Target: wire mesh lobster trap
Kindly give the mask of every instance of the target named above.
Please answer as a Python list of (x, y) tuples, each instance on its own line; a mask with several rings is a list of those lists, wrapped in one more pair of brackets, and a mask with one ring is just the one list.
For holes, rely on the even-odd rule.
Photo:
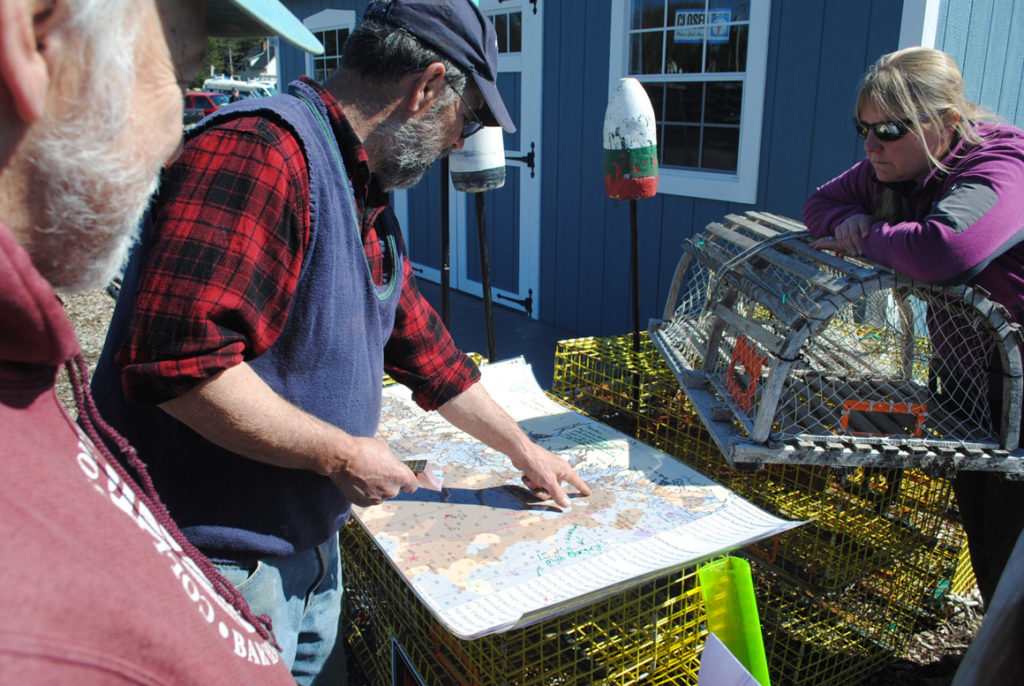
[(1024, 479), (1024, 452), (1019, 450), (1022, 376), (1020, 327), (982, 289), (965, 285), (944, 286), (922, 283), (864, 259), (841, 258), (809, 247), (809, 234), (801, 223), (769, 213), (748, 212), (744, 215), (728, 215), (688, 241), (676, 272), (663, 321), (651, 324), (651, 338), (732, 466), (782, 463), (919, 468), (946, 475), (959, 470), (999, 471)]
[(975, 583), (949, 480), (912, 469), (792, 464), (769, 464), (759, 471), (738, 470), (729, 465), (664, 359), (647, 334), (641, 337), (639, 352), (633, 349), (630, 335), (602, 338), (577, 338), (557, 343), (552, 396), (599, 420), (634, 427), (636, 438), (680, 460), (768, 512), (790, 519), (808, 520), (805, 525), (745, 547), (736, 553), (751, 562), (772, 682), (794, 686), (860, 683), (864, 677), (902, 654), (916, 633), (949, 613), (948, 593), (967, 594)]
[(696, 684), (701, 652), (707, 636), (706, 616), (696, 564), (647, 582), (638, 587), (603, 597), (588, 605), (532, 625), (471, 640), (460, 639), (443, 628), (355, 518), (341, 529), (341, 551), (345, 573), (345, 623), (346, 650), (352, 653), (369, 684), (422, 684), (426, 686), (549, 686), (641, 684), (650, 686)]

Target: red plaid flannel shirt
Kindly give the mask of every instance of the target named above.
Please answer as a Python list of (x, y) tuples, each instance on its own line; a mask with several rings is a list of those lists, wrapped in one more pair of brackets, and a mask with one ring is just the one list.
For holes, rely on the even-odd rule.
[[(151, 404), (172, 399), (223, 370), (263, 354), (281, 333), (298, 280), (309, 235), (309, 193), (306, 163), (298, 142), (286, 127), (263, 117), (243, 116), (214, 128), (189, 141), (181, 158), (165, 170), (161, 191), (152, 211), (155, 228), (145, 246), (146, 256), (128, 338), (118, 354), (126, 396), (131, 402)], [(435, 409), (480, 379), (476, 365), (457, 349), (441, 319), (417, 290), (410, 260), (404, 259), (404, 282), (393, 331), (385, 349), (385, 370), (398, 381), (410, 387), (417, 402), (426, 409)], [(366, 259), (378, 284), (383, 282), (383, 253), (377, 225), (389, 220), (388, 195), (380, 190), (370, 172), (365, 151), (334, 97), (309, 80), (324, 101), (355, 192)]]

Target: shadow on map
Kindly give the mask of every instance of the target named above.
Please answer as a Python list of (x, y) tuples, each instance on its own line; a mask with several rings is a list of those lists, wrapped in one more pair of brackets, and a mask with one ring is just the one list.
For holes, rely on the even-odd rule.
[[(411, 494), (402, 492), (393, 500), (407, 502), (444, 503), (451, 505), (482, 506), (515, 511), (562, 512), (562, 509), (550, 500), (540, 499), (527, 488), (516, 485), (504, 485), (476, 489), (453, 487), (442, 487), (441, 493), (422, 488)], [(584, 497), (577, 493), (569, 493), (570, 498)]]

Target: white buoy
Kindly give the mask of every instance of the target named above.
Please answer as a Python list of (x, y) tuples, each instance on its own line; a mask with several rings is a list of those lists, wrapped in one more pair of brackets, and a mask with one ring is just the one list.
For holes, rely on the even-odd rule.
[(502, 127), (484, 127), (477, 133), (466, 139), (462, 149), (452, 151), (449, 157), (452, 182), (456, 190), (473, 193), (477, 193), (502, 187), (505, 181), (505, 157)]
[(604, 165), (606, 194), (613, 199), (636, 199), (653, 197), (657, 191), (657, 141), (655, 115), (649, 97), (640, 82), (634, 78), (621, 78), (610, 98), (604, 120)]

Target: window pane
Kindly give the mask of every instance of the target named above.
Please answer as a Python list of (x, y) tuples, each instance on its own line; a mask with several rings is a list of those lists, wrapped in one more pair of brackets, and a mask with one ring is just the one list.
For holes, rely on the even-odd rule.
[(349, 35), (350, 30), (346, 28), (338, 31), (338, 51), (337, 53), (340, 57), (343, 53), (345, 44)]
[(705, 127), (704, 131), (701, 161), (702, 168), (735, 172), (737, 170), (738, 156), (739, 128), (731, 128)]
[(498, 53), (508, 53), (508, 18), (507, 14), (499, 14), (494, 17), (494, 21), (498, 44)]
[(665, 8), (664, 0), (633, 0), (631, 14), (631, 28), (636, 29), (661, 27), (665, 26), (664, 20)]
[(667, 55), (665, 73), (699, 73), (703, 70), (701, 60), (702, 54), (702, 42), (680, 42), (676, 37), (677, 31), (669, 30), (665, 35)]
[(336, 31), (332, 30), (328, 30), (321, 34), (321, 41), (324, 46), (325, 55), (334, 55), (338, 54), (337, 37)]
[(666, 84), (666, 101), (664, 121), (674, 123), (686, 122), (691, 123), (700, 123), (703, 98), (703, 83), (680, 83)]
[(730, 21), (750, 21), (750, 4), (749, 0), (709, 0), (709, 10), (724, 9), (729, 9), (731, 16)]
[(641, 83), (651, 101), (656, 121), (660, 122), (664, 120), (664, 115), (663, 111), (664, 103), (664, 92), (665, 88), (662, 84), (652, 83)]
[(704, 122), (709, 123), (715, 123), (739, 125), (742, 100), (742, 82), (707, 82), (707, 96), (704, 112)]
[(699, 165), (700, 134), (701, 130), (699, 126), (665, 125), (665, 133), (663, 139), (663, 144), (660, 148), (661, 152), (661, 163), (665, 165), (691, 167), (695, 167)]
[(662, 55), (661, 51), (663, 39), (663, 32), (641, 34), (634, 34), (630, 37), (631, 45), (630, 74), (660, 74), (662, 70)]
[(339, 60), (336, 58), (322, 58), (315, 61), (315, 72), (314, 79), (321, 83), (331, 76), (338, 66)]
[(705, 0), (668, 0), (667, 5), (668, 23), (671, 27), (679, 25), (680, 20), (676, 18), (680, 13), (687, 14), (698, 12), (704, 13), (706, 6)]
[(729, 28), (728, 40), (715, 41), (709, 38), (707, 49), (706, 72), (742, 72), (746, 70), (747, 41), (748, 31), (747, 25), (734, 25)]
[(678, 43), (694, 43), (699, 44), (703, 42), (704, 34), (703, 27), (709, 19), (704, 0), (669, 0), (668, 5), (668, 25), (674, 27), (674, 41)]
[(509, 32), (510, 30), (509, 45), (510, 52), (517, 53), (522, 51), (522, 12), (516, 12), (509, 15), (510, 23)]

